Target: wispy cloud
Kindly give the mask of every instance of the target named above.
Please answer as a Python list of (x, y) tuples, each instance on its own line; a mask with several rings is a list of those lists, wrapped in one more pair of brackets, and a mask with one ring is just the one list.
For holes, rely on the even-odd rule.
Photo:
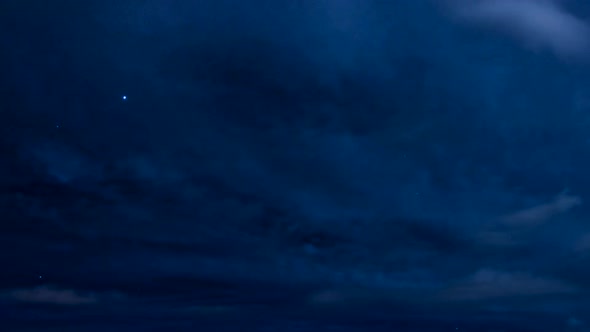
[(577, 57), (588, 52), (590, 44), (588, 40), (590, 29), (587, 23), (564, 9), (559, 0), (484, 0), (468, 1), (454, 0), (449, 2), (453, 15), (461, 21), (478, 26), (496, 29), (518, 38), (528, 47), (536, 49), (548, 49), (561, 56), (568, 57)]
[(19, 302), (32, 303), (39, 303), (63, 305), (78, 305), (93, 304), (99, 302), (96, 296), (88, 294), (82, 294), (74, 290), (68, 289), (58, 289), (45, 286), (40, 287), (25, 289), (17, 289), (5, 292), (3, 295), (4, 298)]
[(549, 295), (570, 294), (575, 291), (575, 288), (561, 281), (534, 275), (524, 272), (509, 272), (492, 269), (482, 269), (442, 291), (440, 298), (444, 300), (463, 301), (472, 301), (500, 299), (507, 298)]
[(524, 209), (500, 218), (501, 223), (511, 226), (532, 226), (547, 221), (556, 216), (562, 213), (564, 213), (581, 204), (582, 204), (582, 199), (577, 196), (570, 195), (566, 193), (562, 193), (553, 200), (547, 203)]

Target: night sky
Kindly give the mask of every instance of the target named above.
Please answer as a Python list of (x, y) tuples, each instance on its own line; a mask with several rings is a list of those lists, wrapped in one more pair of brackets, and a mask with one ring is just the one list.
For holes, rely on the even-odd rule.
[(590, 4), (581, 0), (67, 0), (0, 0), (0, 332), (256, 331), (429, 332), (462, 331), (495, 332), (590, 332), (590, 163)]

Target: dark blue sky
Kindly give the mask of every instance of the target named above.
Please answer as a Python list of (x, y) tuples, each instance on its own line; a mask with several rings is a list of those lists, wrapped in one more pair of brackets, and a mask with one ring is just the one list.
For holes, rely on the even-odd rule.
[(590, 327), (590, 212), (586, 204), (590, 189), (590, 5), (574, 0), (383, 1), (363, 0), (72, 1), (8, 0), (0, 3), (0, 150), (0, 326), (8, 331), (515, 331), (588, 331)]

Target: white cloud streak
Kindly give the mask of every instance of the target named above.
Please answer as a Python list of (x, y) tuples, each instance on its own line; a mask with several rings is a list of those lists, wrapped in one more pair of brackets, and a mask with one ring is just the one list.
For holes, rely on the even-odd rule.
[(560, 57), (569, 58), (578, 58), (588, 54), (590, 47), (590, 28), (588, 23), (565, 10), (559, 0), (463, 0), (453, 0), (448, 2), (452, 16), (462, 22), (476, 26), (495, 30), (519, 39), (525, 46), (534, 50), (550, 50)]

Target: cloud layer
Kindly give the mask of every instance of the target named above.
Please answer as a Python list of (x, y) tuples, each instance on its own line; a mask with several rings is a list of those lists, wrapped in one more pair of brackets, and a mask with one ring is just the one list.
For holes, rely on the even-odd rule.
[[(0, 86), (4, 101), (0, 146), (6, 162), (0, 164), (0, 262), (1, 312), (10, 313), (10, 327), (65, 326), (76, 320), (79, 330), (124, 330), (128, 324), (148, 329), (220, 331), (248, 327), (253, 331), (300, 329), (439, 331), (444, 328), (515, 331), (582, 328), (576, 317), (588, 317), (588, 196), (589, 92), (584, 62), (562, 61), (585, 57), (588, 8), (575, 2), (519, 1), (380, 2), (348, 0), (280, 3), (275, 1), (244, 2), (225, 0), (213, 2), (92, 2), (50, 8), (38, 1), (0, 11), (0, 42), (5, 48)], [(506, 42), (508, 35), (523, 43)]]

